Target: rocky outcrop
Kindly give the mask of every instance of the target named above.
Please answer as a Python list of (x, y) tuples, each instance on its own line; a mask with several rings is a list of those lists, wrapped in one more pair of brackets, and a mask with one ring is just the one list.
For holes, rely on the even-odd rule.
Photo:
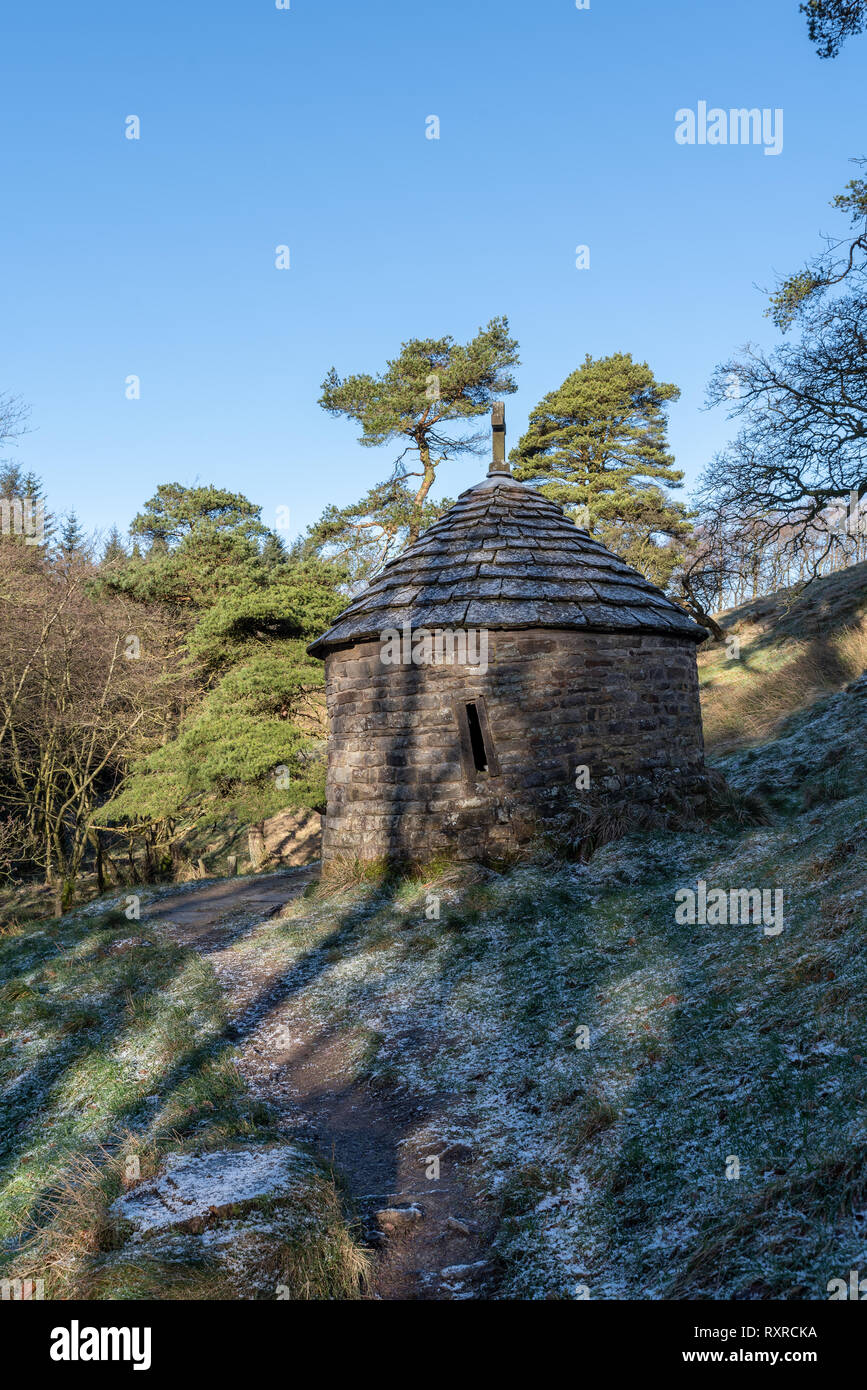
[(206, 1270), (214, 1285), (214, 1297), (260, 1299), (304, 1296), (292, 1287), (281, 1293), (283, 1270), (291, 1266), (291, 1253), (309, 1246), (315, 1260), (319, 1240), (333, 1217), (326, 1199), (327, 1188), (309, 1157), (290, 1144), (167, 1155), (158, 1174), (131, 1187), (109, 1208), (121, 1243), (102, 1259), (105, 1265), (132, 1271), (132, 1278), (150, 1270), (150, 1278), (170, 1283), (180, 1270)]
[(201, 1154), (169, 1154), (161, 1171), (155, 1178), (141, 1182), (118, 1198), (111, 1208), (112, 1215), (130, 1223), (140, 1237), (147, 1238), (173, 1229), (199, 1233), (217, 1217), (240, 1212), (263, 1198), (293, 1197), (297, 1191), (300, 1159), (297, 1151), (286, 1146), (246, 1150), (224, 1150)]

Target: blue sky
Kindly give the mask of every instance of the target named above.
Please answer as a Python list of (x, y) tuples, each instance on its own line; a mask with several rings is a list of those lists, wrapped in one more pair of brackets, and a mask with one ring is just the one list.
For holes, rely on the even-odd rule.
[[(282, 11), (270, 0), (6, 4), (0, 53), (0, 109), (5, 187), (0, 233), (0, 385), (32, 403), (32, 430), (14, 456), (44, 477), (53, 511), (75, 508), (86, 529), (125, 526), (160, 481), (213, 482), (251, 496), (270, 525), (287, 505), (297, 534), (331, 502), (347, 504), (386, 474), (397, 449), (362, 450), (351, 423), (330, 419), (316, 403), (325, 371), (377, 371), (409, 336), (470, 336), (495, 314), (506, 313), (521, 347), (520, 390), (506, 405), (511, 445), (536, 401), (590, 354), (629, 351), (683, 391), (670, 416), (677, 462), (691, 481), (732, 430), (722, 414), (701, 409), (712, 367), (747, 340), (770, 343), (774, 336), (760, 291), (818, 247), (820, 233), (840, 227), (827, 203), (854, 173), (850, 158), (865, 152), (863, 91), (867, 38), (851, 39), (836, 61), (815, 56), (796, 0), (594, 0), (582, 11), (570, 0), (441, 0), (434, 6), (391, 0), (294, 0)], [(777, 158), (754, 146), (682, 146), (675, 142), (675, 111), (698, 104), (783, 108), (785, 145)], [(439, 494), (454, 495), (479, 477), (483, 464), (470, 458), (443, 467)], [(290, 246), (291, 269), (275, 269), (275, 247)], [(141, 400), (125, 399), (125, 379), (140, 376)], [(124, 138), (128, 115), (140, 116), (141, 139)], [(578, 244), (590, 246), (590, 270), (574, 267)], [(424, 138), (429, 115), (440, 117), (440, 140)]]

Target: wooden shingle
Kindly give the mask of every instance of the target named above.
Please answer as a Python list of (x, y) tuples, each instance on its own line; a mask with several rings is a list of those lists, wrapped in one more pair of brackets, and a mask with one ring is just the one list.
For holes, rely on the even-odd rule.
[(307, 648), (312, 655), (324, 658), (331, 649), (378, 637), (384, 631), (409, 622), (413, 628), (483, 627), (504, 630), (541, 627), (607, 632), (672, 633), (700, 642), (708, 635), (683, 610), (586, 531), (575, 526), (556, 503), (504, 473), (494, 473), (461, 494), (450, 510), (399, 556), (343, 611), (332, 627)]

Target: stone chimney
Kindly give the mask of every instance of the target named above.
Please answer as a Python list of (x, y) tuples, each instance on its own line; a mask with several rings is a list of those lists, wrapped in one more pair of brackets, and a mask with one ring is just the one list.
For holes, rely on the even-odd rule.
[(505, 453), (505, 404), (501, 400), (492, 403), (492, 459), (489, 469), (489, 475), (510, 475), (510, 470)]

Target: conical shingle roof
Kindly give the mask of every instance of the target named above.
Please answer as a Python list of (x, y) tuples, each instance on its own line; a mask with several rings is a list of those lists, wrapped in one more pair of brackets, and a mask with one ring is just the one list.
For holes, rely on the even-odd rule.
[(562, 507), (503, 472), (494, 473), (461, 494), (453, 506), (412, 545), (385, 566), (381, 574), (341, 614), (334, 625), (307, 648), (312, 655), (323, 657), (334, 647), (377, 638), (386, 629), (403, 627), (514, 629), (536, 627), (674, 634), (701, 642), (708, 634), (655, 586), (565, 516)]

